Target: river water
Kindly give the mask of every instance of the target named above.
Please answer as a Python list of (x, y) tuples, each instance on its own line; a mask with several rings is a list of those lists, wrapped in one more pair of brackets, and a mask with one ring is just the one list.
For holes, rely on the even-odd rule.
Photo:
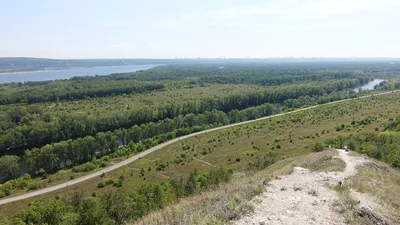
[(353, 89), (355, 92), (359, 92), (360, 87), (361, 89), (362, 90), (373, 90), (375, 85), (376, 85), (386, 80), (380, 79), (376, 79), (372, 81), (363, 86)]
[(87, 76), (102, 75), (106, 75), (114, 73), (121, 73), (134, 72), (140, 70), (146, 70), (160, 65), (148, 64), (150, 65), (137, 65), (115, 66), (94, 67), (88, 68), (79, 68), (56, 70), (38, 71), (32, 72), (10, 73), (0, 73), (0, 83), (18, 82), (37, 81), (41, 81), (61, 79), (68, 79), (75, 76)]

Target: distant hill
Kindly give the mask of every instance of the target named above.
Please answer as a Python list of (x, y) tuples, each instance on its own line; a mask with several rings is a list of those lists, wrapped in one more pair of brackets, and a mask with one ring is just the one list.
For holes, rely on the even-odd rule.
[(19, 71), (41, 70), (48, 69), (66, 69), (76, 67), (89, 67), (112, 66), (160, 64), (177, 64), (218, 63), (228, 64), (231, 63), (259, 63), (263, 64), (268, 63), (297, 63), (314, 62), (314, 63), (325, 62), (397, 62), (396, 63), (400, 61), (398, 58), (268, 58), (264, 59), (250, 58), (202, 58), (180, 59), (57, 59), (41, 58), (19, 57), (0, 57), (0, 72)]
[(172, 60), (158, 59), (67, 59), (69, 60), (61, 59), (35, 58), (16, 57), (7, 57), (3, 58), (0, 58), (0, 71), (19, 71), (32, 70), (55, 69), (61, 69), (77, 67), (87, 67), (110, 66), (134, 65), (155, 64), (167, 64)]

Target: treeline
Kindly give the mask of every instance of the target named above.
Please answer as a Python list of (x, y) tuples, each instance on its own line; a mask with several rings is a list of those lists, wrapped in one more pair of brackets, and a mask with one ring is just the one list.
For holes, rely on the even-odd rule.
[[(193, 115), (195, 114), (188, 114), (184, 116), (179, 116), (172, 119), (167, 118), (156, 123), (151, 122), (140, 126), (136, 125), (129, 129), (119, 129), (113, 132), (100, 132), (93, 136), (88, 136), (74, 140), (63, 141), (43, 146), (42, 148), (35, 148), (30, 150), (26, 150), (24, 156), (30, 173), (36, 175), (40, 175), (75, 166), (89, 161), (94, 157), (100, 157), (114, 153), (120, 149), (120, 146), (125, 145), (129, 148), (128, 153), (132, 152), (136, 153), (177, 137), (222, 125), (226, 125), (230, 122), (238, 122), (246, 120), (274, 114), (276, 110), (274, 106), (270, 104), (264, 104), (260, 106), (253, 107), (240, 111), (235, 110), (227, 114), (221, 111), (216, 110), (208, 111), (203, 114)], [(125, 152), (125, 149), (120, 150)]]
[(357, 97), (357, 93), (353, 91), (344, 91), (340, 92), (336, 92), (320, 96), (316, 96), (312, 97), (308, 96), (300, 96), (299, 98), (295, 99), (289, 99), (284, 101), (285, 108), (288, 109), (295, 108), (299, 108), (307, 106), (310, 106), (318, 104), (322, 104), (326, 103), (345, 99), (349, 98), (353, 98)]
[(198, 114), (214, 109), (226, 112), (236, 109), (240, 110), (248, 107), (260, 105), (264, 103), (276, 103), (283, 102), (288, 99), (295, 99), (301, 96), (320, 96), (334, 92), (341, 91), (360, 85), (361, 80), (355, 79), (345, 79), (319, 83), (312, 83), (301, 85), (279, 86), (260, 91), (254, 91), (242, 94), (231, 94), (223, 96), (213, 97), (208, 97), (201, 100), (174, 104), (160, 105), (155, 108), (148, 107), (139, 109), (135, 109), (129, 112), (109, 116), (95, 117), (91, 115), (86, 115), (72, 116), (65, 113), (55, 116), (49, 114), (41, 111), (38, 107), (12, 107), (6, 113), (7, 117), (7, 121), (1, 123), (0, 152), (13, 152), (13, 149), (39, 147), (51, 143), (63, 140), (74, 139), (85, 136), (107, 131), (130, 127), (153, 121), (154, 122), (167, 118), (172, 118), (190, 113)]
[(199, 80), (200, 83), (210, 83), (233, 84), (256, 84), (264, 86), (276, 86), (284, 84), (299, 83), (315, 81), (322, 81), (344, 79), (358, 79), (361, 84), (369, 82), (372, 78), (371, 76), (363, 75), (353, 72), (320, 72), (320, 73), (300, 75), (286, 75), (277, 76), (274, 74), (265, 74), (261, 73), (257, 74), (249, 74), (222, 75), (202, 76)]
[(62, 224), (74, 225), (83, 224), (87, 225), (110, 224), (124, 224), (130, 221), (138, 219), (144, 216), (153, 210), (161, 209), (172, 203), (178, 202), (181, 198), (197, 194), (202, 191), (216, 188), (221, 184), (229, 182), (233, 174), (232, 170), (220, 168), (208, 172), (198, 173), (195, 171), (191, 173), (187, 179), (174, 180), (163, 182), (159, 184), (153, 184), (145, 185), (132, 191), (126, 192), (118, 191), (114, 193), (110, 193), (100, 197), (96, 197), (96, 193), (92, 193), (92, 197), (84, 197), (82, 193), (77, 192), (70, 198), (58, 198), (48, 201), (39, 201), (30, 203), (28, 207), (21, 212), (14, 215), (0, 215), (0, 224), (51, 224), (55, 225)]
[(135, 81), (119, 81), (97, 82), (93, 82), (77, 80), (71, 80), (67, 81), (41, 82), (46, 84), (35, 86), (26, 85), (14, 90), (4, 90), (0, 91), (0, 105), (19, 103), (29, 103), (27, 104), (42, 102), (60, 101), (69, 100), (76, 100), (88, 98), (127, 94), (148, 92), (158, 90), (164, 90), (164, 84), (154, 83), (146, 83)]
[[(344, 145), (346, 145), (352, 150), (369, 156), (385, 162), (396, 168), (400, 168), (400, 117), (390, 123), (383, 131), (379, 132), (364, 133), (352, 135), (346, 137), (340, 136), (337, 138), (328, 140), (326, 144), (339, 148), (343, 148)], [(373, 120), (377, 118), (367, 118), (360, 121), (353, 121), (349, 126), (365, 125), (370, 124), (372, 119)], [(343, 125), (344, 128), (347, 125)]]
[(383, 81), (382, 82), (374, 86), (374, 89), (377, 90), (389, 90), (400, 89), (400, 81), (393, 82)]

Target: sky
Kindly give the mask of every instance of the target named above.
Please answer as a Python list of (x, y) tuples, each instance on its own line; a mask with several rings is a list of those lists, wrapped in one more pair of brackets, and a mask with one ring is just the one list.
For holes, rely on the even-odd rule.
[(63, 59), (68, 58), (197, 58), (265, 58), (288, 57), (400, 57), (400, 0), (222, 0), (54, 0), (0, 0), (0, 57), (38, 57)]

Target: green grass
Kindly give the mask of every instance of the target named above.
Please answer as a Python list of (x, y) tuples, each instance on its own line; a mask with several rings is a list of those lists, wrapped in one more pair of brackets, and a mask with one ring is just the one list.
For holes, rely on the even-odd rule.
[[(356, 100), (309, 110), (223, 130), (197, 136), (168, 146), (120, 169), (108, 173), (103, 177), (98, 177), (68, 188), (44, 195), (6, 205), (0, 206), (0, 212), (15, 212), (26, 206), (28, 202), (39, 199), (44, 200), (59, 197), (67, 197), (76, 191), (83, 191), (86, 196), (96, 192), (97, 196), (120, 189), (129, 190), (145, 183), (160, 182), (169, 178), (178, 179), (196, 169), (202, 171), (213, 169), (213, 166), (220, 166), (233, 169), (236, 176), (245, 173), (249, 163), (271, 152), (281, 161), (310, 153), (312, 144), (316, 142), (321, 142), (338, 136), (367, 131), (374, 132), (376, 127), (383, 128), (390, 118), (394, 118), (400, 115), (400, 106), (398, 102), (400, 94), (396, 94), (375, 97), (371, 99)], [(355, 119), (361, 120), (369, 116), (375, 116), (379, 118), (369, 125), (352, 127), (339, 132), (335, 130), (336, 125), (349, 124)], [(117, 179), (123, 174), (125, 178), (124, 185), (120, 188), (109, 186), (102, 188), (96, 186), (104, 179)], [(155, 170), (161, 163), (169, 165), (163, 170), (159, 171)], [(293, 117), (301, 118), (300, 122), (291, 122)], [(144, 171), (144, 178), (139, 174), (142, 167)], [(178, 164), (173, 162), (179, 158), (183, 160)], [(249, 151), (253, 154), (242, 154)], [(235, 158), (241, 158), (238, 163)], [(279, 143), (280, 149), (276, 148)], [(274, 141), (279, 138), (279, 142)]]

